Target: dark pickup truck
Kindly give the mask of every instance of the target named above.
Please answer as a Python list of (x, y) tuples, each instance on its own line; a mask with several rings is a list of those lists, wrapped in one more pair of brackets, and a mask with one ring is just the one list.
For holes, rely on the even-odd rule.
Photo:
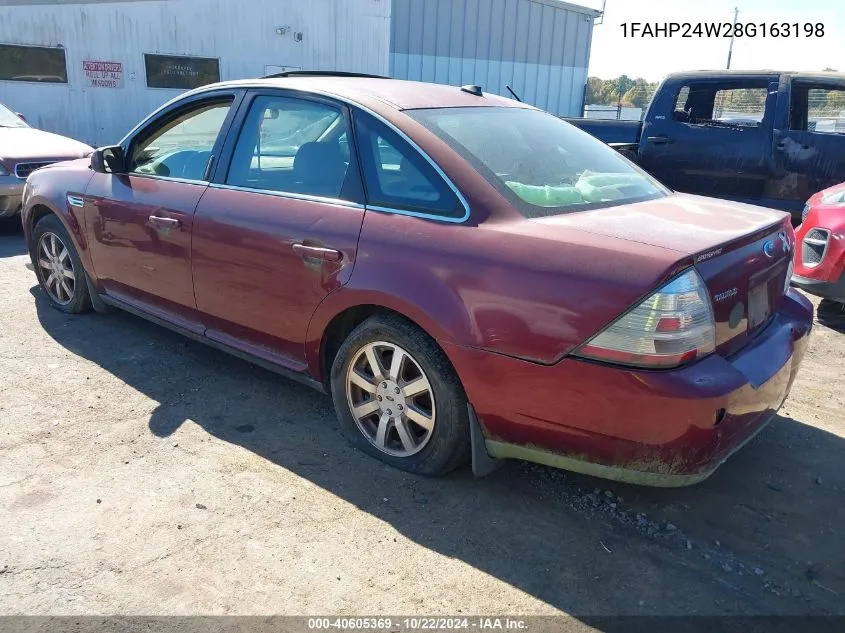
[(800, 221), (801, 211), (807, 199), (816, 192), (845, 180), (845, 73), (802, 73), (767, 71), (698, 71), (669, 75), (658, 87), (642, 122), (586, 119), (566, 120), (611, 145), (675, 190), (767, 206), (791, 212), (796, 223)]

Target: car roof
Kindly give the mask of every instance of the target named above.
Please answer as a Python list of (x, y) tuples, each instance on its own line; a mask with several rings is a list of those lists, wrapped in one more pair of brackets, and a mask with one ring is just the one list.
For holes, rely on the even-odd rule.
[(252, 88), (281, 88), (315, 93), (339, 98), (343, 100), (366, 105), (375, 101), (398, 110), (422, 108), (488, 106), (528, 108), (532, 107), (517, 101), (482, 91), (482, 95), (478, 96), (462, 90), (458, 87), (429, 83), (386, 78), (329, 76), (292, 76), (292, 77), (239, 80), (216, 83), (197, 89), (193, 93), (229, 87)]
[(794, 78), (833, 79), (845, 79), (845, 73), (834, 71), (787, 71), (768, 69), (747, 70), (735, 69), (721, 69), (717, 70), (696, 70), (673, 73), (667, 75), (667, 79), (677, 80), (682, 79), (735, 79), (740, 80), (750, 78), (759, 78), (765, 76), (788, 76)]

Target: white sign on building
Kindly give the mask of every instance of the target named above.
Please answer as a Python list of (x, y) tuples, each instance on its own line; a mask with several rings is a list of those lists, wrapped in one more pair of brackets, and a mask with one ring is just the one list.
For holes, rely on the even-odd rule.
[(120, 62), (96, 61), (86, 60), (82, 62), (88, 87), (117, 88), (123, 88), (123, 64)]

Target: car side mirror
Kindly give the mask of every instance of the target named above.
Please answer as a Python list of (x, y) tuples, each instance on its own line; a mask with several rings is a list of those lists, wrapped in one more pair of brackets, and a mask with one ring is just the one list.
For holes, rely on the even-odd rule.
[(102, 173), (115, 173), (117, 174), (126, 172), (125, 165), (125, 161), (122, 146), (109, 146), (96, 149), (91, 155), (91, 167), (95, 172)]

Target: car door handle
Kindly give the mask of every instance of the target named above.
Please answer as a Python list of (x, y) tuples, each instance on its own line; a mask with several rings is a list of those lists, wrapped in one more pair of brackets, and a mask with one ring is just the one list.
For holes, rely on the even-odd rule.
[(339, 262), (342, 258), (342, 254), (339, 250), (328, 248), (308, 245), (301, 243), (294, 243), (293, 248), (294, 252), (304, 259), (316, 259), (328, 262)]
[(647, 142), (657, 145), (669, 144), (674, 143), (674, 139), (671, 138), (665, 135), (659, 135), (655, 136), (651, 136), (647, 137)]
[(181, 221), (177, 219), (157, 216), (149, 216), (149, 220), (152, 225), (162, 227), (175, 228), (181, 226)]

